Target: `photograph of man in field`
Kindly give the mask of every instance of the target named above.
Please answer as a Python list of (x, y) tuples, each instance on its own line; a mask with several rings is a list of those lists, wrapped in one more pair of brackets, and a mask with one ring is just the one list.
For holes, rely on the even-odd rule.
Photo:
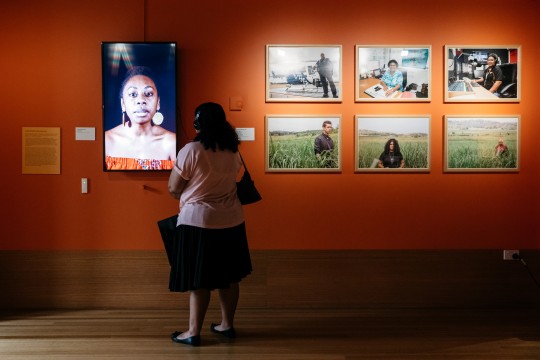
[(281, 171), (300, 172), (304, 171), (321, 172), (335, 172), (341, 170), (340, 149), (340, 123), (341, 119), (340, 115), (322, 116), (266, 116), (266, 171)]
[(429, 171), (430, 135), (430, 116), (402, 116), (398, 117), (386, 116), (355, 116), (356, 142), (355, 147), (356, 151), (355, 172), (372, 171), (386, 172), (391, 171)]
[(445, 121), (446, 144), (445, 171), (517, 171), (519, 167), (519, 116), (494, 117), (446, 116)]

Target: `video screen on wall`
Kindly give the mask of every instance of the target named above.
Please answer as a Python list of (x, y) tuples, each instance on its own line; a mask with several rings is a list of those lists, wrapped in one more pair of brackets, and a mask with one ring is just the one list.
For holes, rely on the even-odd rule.
[(176, 84), (177, 62), (176, 42), (102, 42), (103, 121), (103, 137), (104, 141), (103, 164), (104, 171), (155, 171), (172, 169), (177, 153), (177, 88)]

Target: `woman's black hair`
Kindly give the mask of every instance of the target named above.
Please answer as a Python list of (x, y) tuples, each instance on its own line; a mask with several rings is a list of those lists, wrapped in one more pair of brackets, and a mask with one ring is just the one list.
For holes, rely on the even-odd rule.
[(199, 132), (195, 137), (193, 141), (199, 141), (207, 149), (211, 148), (213, 151), (220, 150), (229, 150), (234, 153), (238, 151), (238, 147), (239, 141), (237, 133), (230, 123), (226, 120), (226, 116), (222, 106), (216, 103), (208, 102), (198, 106), (195, 111), (196, 126)]
[(385, 154), (389, 154), (390, 152), (390, 144), (393, 140), (394, 144), (394, 154), (399, 155), (401, 155), (400, 148), (398, 141), (394, 138), (390, 138), (386, 143), (384, 148), (384, 152)]
[(155, 76), (153, 72), (149, 67), (143, 66), (134, 66), (127, 71), (123, 81), (120, 87), (119, 93), (119, 97), (122, 98), (124, 89), (128, 81), (135, 76), (145, 76), (151, 79), (154, 83), (155, 84), (157, 93), (159, 94), (158, 85)]
[(488, 55), (488, 59), (489, 57), (493, 57), (495, 61), (494, 67), (495, 66), (496, 66), (498, 62), (499, 58), (497, 54), (493, 53), (489, 53)]
[(387, 65), (390, 66), (391, 63), (393, 63), (398, 67), (399, 65), (397, 61), (393, 59), (389, 61)]

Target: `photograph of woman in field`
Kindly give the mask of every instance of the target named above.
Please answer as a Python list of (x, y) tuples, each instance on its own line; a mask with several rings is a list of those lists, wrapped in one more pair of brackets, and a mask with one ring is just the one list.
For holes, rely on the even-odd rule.
[(266, 119), (266, 171), (295, 172), (335, 172), (341, 170), (340, 149), (340, 126), (341, 116), (337, 115), (321, 116), (283, 115), (268, 115)]
[(446, 149), (445, 156), (445, 171), (468, 171), (473, 172), (480, 171), (519, 171), (519, 116), (499, 116), (495, 117), (481, 116), (445, 116)]
[(362, 172), (378, 171), (383, 172), (395, 171), (416, 172), (429, 171), (430, 135), (430, 116), (426, 115), (416, 116), (402, 116), (398, 117), (388, 116), (364, 116), (356, 115), (355, 120), (355, 127), (356, 131), (355, 142), (356, 155), (355, 164), (355, 172)]

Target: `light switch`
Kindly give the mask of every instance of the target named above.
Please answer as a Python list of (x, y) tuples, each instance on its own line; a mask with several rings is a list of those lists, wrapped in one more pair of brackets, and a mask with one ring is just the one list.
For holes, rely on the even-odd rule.
[(81, 193), (84, 194), (88, 193), (88, 179), (86, 178), (82, 178), (81, 181)]

